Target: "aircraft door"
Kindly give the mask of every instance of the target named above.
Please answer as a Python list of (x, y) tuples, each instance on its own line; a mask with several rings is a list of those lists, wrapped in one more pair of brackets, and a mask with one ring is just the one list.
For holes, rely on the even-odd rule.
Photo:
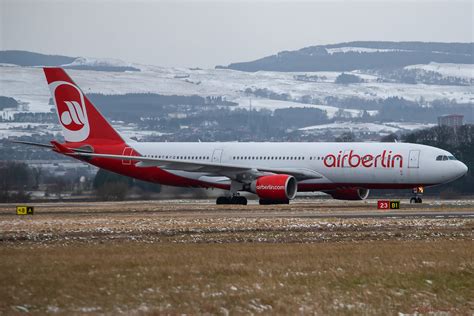
[[(131, 156), (133, 153), (133, 148), (129, 147), (125, 147), (123, 151), (122, 155), (127, 156)], [(122, 165), (131, 165), (132, 161), (130, 160), (122, 160)]]
[(336, 170), (335, 171), (340, 182), (345, 182), (343, 181), (351, 182), (356, 174), (357, 174), (357, 170), (356, 169), (351, 167), (350, 164), (349, 159), (349, 155), (351, 151), (351, 149), (345, 149), (340, 159), (340, 164), (341, 168), (335, 168)]
[(221, 149), (215, 149), (213, 152), (212, 158), (212, 162), (215, 163), (220, 163), (221, 161), (222, 154), (223, 150)]
[(351, 168), (349, 161), (349, 154), (351, 151), (349, 148), (348, 150), (344, 150), (344, 153), (342, 157), (341, 166), (344, 168)]
[(410, 150), (409, 155), (408, 168), (419, 168), (419, 160), (420, 150)]

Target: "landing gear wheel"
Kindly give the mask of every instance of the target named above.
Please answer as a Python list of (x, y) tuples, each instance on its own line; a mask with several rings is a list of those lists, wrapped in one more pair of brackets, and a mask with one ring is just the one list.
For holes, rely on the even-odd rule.
[(233, 196), (231, 199), (231, 204), (242, 205), (247, 205), (247, 199), (245, 197), (241, 196)]
[(227, 197), (223, 196), (216, 198), (216, 204), (219, 205), (230, 204), (230, 199)]
[(236, 195), (237, 196), (227, 197), (226, 196), (218, 197), (216, 200), (216, 204), (219, 205), (247, 205), (247, 200), (245, 197)]
[(412, 189), (412, 193), (415, 195), (410, 199), (410, 203), (412, 204), (415, 203), (419, 204), (422, 203), (422, 199), (421, 196), (424, 192), (424, 188), (423, 186), (419, 186)]
[(410, 200), (410, 204), (414, 204), (415, 203), (417, 204), (422, 203), (422, 198), (420, 197), (412, 197)]

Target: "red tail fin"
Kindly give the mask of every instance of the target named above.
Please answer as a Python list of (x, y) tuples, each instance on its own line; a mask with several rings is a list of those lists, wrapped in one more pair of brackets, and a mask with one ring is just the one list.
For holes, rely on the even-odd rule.
[(63, 130), (64, 137), (67, 142), (79, 143), (104, 144), (125, 143), (120, 136), (99, 112), (79, 88), (71, 79), (62, 68), (43, 68), (51, 93), (53, 99), (55, 103), (59, 120)]

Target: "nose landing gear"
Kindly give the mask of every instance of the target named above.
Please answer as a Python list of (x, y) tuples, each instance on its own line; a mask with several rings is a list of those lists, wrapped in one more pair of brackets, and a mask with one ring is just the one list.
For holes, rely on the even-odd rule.
[(422, 199), (421, 197), (423, 194), (424, 190), (423, 186), (421, 186), (413, 188), (412, 192), (414, 195), (410, 200), (410, 202), (411, 204), (416, 203), (422, 203)]

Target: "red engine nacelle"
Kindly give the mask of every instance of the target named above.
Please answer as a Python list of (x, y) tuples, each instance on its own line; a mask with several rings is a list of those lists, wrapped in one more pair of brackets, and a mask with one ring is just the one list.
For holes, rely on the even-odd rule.
[(293, 176), (282, 174), (277, 175), (263, 176), (252, 182), (250, 186), (250, 191), (258, 195), (260, 199), (278, 201), (282, 201), (289, 200), (293, 199), (296, 195), (297, 191), (297, 181)]
[(345, 189), (340, 189), (332, 191), (326, 192), (329, 194), (335, 199), (342, 200), (364, 200), (368, 197), (369, 193), (369, 189), (359, 188), (349, 188)]

